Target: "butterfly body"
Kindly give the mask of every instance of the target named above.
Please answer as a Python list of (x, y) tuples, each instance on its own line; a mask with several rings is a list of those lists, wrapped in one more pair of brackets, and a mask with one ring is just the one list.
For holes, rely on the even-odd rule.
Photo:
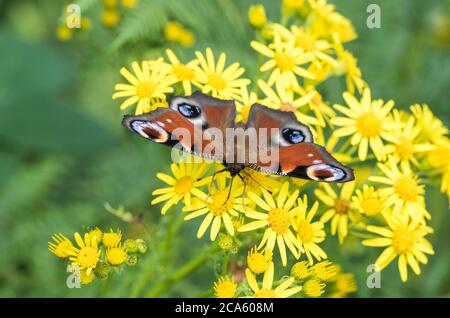
[(346, 182), (354, 179), (353, 171), (340, 163), (334, 158), (322, 147), (313, 143), (313, 138), (309, 128), (298, 121), (293, 113), (275, 110), (259, 104), (252, 105), (247, 122), (235, 123), (236, 111), (234, 101), (222, 100), (205, 95), (200, 92), (196, 92), (190, 96), (182, 97), (174, 97), (171, 101), (169, 108), (159, 108), (151, 112), (137, 116), (125, 116), (122, 122), (125, 127), (144, 138), (206, 158), (222, 162), (232, 176), (239, 175), (243, 169), (248, 168), (271, 174), (275, 174), (317, 181), (332, 182)]

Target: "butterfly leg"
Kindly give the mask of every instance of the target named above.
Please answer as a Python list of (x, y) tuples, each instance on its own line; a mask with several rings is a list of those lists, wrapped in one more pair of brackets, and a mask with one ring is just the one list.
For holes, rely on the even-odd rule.
[(227, 198), (224, 203), (226, 203), (230, 197), (232, 189), (233, 183), (235, 177), (234, 175), (231, 179), (230, 183), (230, 187), (228, 193)]
[(247, 176), (259, 186), (267, 191), (271, 194), (272, 194), (272, 191), (268, 188), (263, 185), (254, 178), (253, 178), (251, 174), (247, 173), (246, 172), (246, 176)]
[(244, 213), (248, 212), (246, 210), (246, 203), (245, 205), (246, 199), (246, 191), (247, 183), (242, 175), (240, 173), (236, 175), (238, 175), (238, 176), (242, 181), (244, 185), (242, 197), (242, 204), (244, 208)]

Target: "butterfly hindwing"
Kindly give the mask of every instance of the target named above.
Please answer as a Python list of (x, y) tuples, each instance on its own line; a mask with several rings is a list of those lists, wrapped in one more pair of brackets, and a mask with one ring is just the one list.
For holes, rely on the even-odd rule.
[(325, 150), (325, 148), (313, 143), (300, 143), (280, 148), (279, 153), (279, 173), (292, 177), (310, 180), (328, 182), (345, 182), (353, 180), (354, 176), (353, 170), (341, 164)]
[[(255, 128), (257, 132), (258, 138), (267, 138), (267, 143), (270, 145), (268, 149), (259, 148), (258, 161), (256, 165), (252, 165), (253, 168), (264, 172), (285, 175), (293, 177), (317, 181), (332, 182), (346, 182), (354, 179), (353, 171), (341, 164), (326, 151), (325, 148), (313, 143), (313, 138), (309, 128), (297, 120), (294, 113), (274, 110), (259, 104), (254, 104), (251, 108), (248, 121), (246, 126)], [(276, 152), (278, 158), (277, 162), (265, 163), (260, 160), (267, 153), (272, 154)], [(271, 132), (267, 133), (267, 137), (260, 133), (260, 129), (266, 129)]]

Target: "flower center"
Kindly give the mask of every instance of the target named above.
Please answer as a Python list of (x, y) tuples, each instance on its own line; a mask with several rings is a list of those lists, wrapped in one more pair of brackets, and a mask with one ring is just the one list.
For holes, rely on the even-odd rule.
[(222, 90), (226, 88), (226, 82), (220, 74), (214, 73), (212, 73), (208, 75), (208, 84), (212, 87), (218, 90)]
[(177, 77), (180, 80), (190, 80), (194, 78), (194, 70), (191, 68), (183, 64), (178, 64), (173, 66), (173, 72)]
[(215, 286), (217, 287), (215, 288), (217, 296), (221, 298), (233, 298), (236, 292), (236, 285), (234, 282), (230, 281), (224, 281)]
[(369, 216), (372, 216), (377, 214), (381, 211), (382, 207), (382, 204), (380, 200), (376, 198), (371, 198), (364, 200), (362, 203), (362, 208), (365, 214)]
[(248, 256), (247, 260), (248, 266), (251, 271), (256, 274), (258, 274), (262, 273), (266, 271), (269, 265), (269, 263), (264, 255), (260, 253), (252, 253)]
[(141, 82), (136, 85), (136, 93), (138, 97), (142, 99), (144, 98), (148, 98), (152, 97), (154, 91), (156, 86), (155, 84), (149, 81), (144, 81), (146, 82)]
[(413, 154), (413, 145), (410, 139), (403, 136), (403, 137), (400, 138), (400, 143), (396, 145), (396, 152), (400, 158), (400, 159), (405, 160), (410, 160)]
[(280, 106), (280, 110), (282, 111), (293, 112), (297, 109), (290, 103), (288, 102), (283, 102)]
[(393, 234), (392, 241), (392, 245), (395, 251), (399, 254), (410, 252), (412, 251), (417, 238), (416, 237), (415, 232), (406, 228), (399, 228), (392, 232), (394, 233)]
[(254, 297), (257, 298), (275, 298), (275, 294), (273, 290), (263, 289), (265, 288), (261, 289), (257, 292), (255, 293)]
[(234, 205), (234, 199), (231, 195), (228, 199), (228, 190), (226, 191), (220, 191), (215, 193), (211, 195), (212, 202), (208, 204), (209, 211), (216, 216), (221, 216), (229, 211)]
[(298, 224), (297, 231), (297, 235), (298, 239), (304, 243), (308, 243), (312, 241), (314, 234), (313, 229), (311, 225), (308, 221), (304, 220), (301, 220)]
[(362, 115), (357, 119), (356, 126), (359, 132), (365, 137), (374, 137), (378, 135), (379, 135), (381, 128), (381, 123), (379, 119), (371, 112), (368, 112)]
[(120, 247), (116, 247), (118, 248), (113, 248), (108, 250), (107, 253), (107, 258), (110, 264), (113, 265), (119, 265), (123, 263), (126, 259), (127, 255), (125, 251)]
[(93, 268), (95, 267), (97, 263), (99, 258), (98, 251), (95, 249), (91, 247), (83, 247), (79, 252), (77, 257), (77, 261), (81, 268)]
[(295, 65), (295, 63), (293, 59), (288, 55), (285, 53), (279, 52), (274, 54), (274, 59), (278, 68), (283, 71), (289, 71), (293, 69)]
[(283, 209), (278, 208), (271, 210), (269, 213), (268, 219), (269, 225), (273, 231), (274, 231), (278, 234), (283, 235), (288, 229), (290, 225), (290, 217), (289, 213), (285, 210)]
[(335, 210), (337, 214), (339, 214), (343, 215), (348, 213), (350, 206), (350, 201), (342, 199), (336, 199), (335, 202)]
[(411, 176), (404, 176), (400, 178), (394, 183), (394, 188), (398, 196), (405, 201), (416, 201), (419, 194), (419, 191), (416, 179)]
[(186, 176), (187, 177), (183, 177), (177, 180), (174, 186), (174, 189), (177, 194), (182, 195), (186, 194), (186, 193), (190, 192), (191, 189), (194, 182), (193, 178)]

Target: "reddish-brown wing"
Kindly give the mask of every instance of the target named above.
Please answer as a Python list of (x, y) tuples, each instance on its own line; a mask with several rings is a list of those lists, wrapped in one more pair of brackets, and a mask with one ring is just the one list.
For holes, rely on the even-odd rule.
[(159, 108), (151, 112), (137, 116), (125, 116), (122, 122), (125, 127), (134, 132), (147, 139), (173, 147), (180, 142), (183, 151), (191, 152), (204, 157), (221, 160), (223, 157), (222, 153), (223, 147), (223, 138), (217, 143), (218, 139), (210, 133), (213, 128), (225, 135), (225, 129), (229, 127), (234, 127), (236, 109), (233, 101), (229, 101), (221, 100), (207, 96), (199, 92), (196, 92), (190, 96), (184, 97), (174, 97), (171, 101), (169, 108)]
[[(298, 121), (293, 113), (274, 110), (258, 104), (252, 106), (246, 127), (256, 129), (259, 144), (262, 138), (266, 140), (269, 146), (266, 148), (258, 146), (257, 164), (250, 164), (252, 168), (268, 173), (277, 174), (317, 181), (332, 182), (346, 182), (354, 179), (353, 171), (349, 168), (342, 165), (335, 159), (322, 147), (313, 143), (312, 135), (308, 127)], [(271, 161), (267, 161), (266, 158), (271, 158)], [(266, 129), (266, 133), (262, 132)]]
[(300, 178), (317, 181), (332, 182), (345, 182), (354, 180), (354, 174), (352, 169), (341, 164), (326, 151), (325, 148), (313, 143), (300, 143), (284, 147), (279, 148), (279, 173), (292, 177)]

